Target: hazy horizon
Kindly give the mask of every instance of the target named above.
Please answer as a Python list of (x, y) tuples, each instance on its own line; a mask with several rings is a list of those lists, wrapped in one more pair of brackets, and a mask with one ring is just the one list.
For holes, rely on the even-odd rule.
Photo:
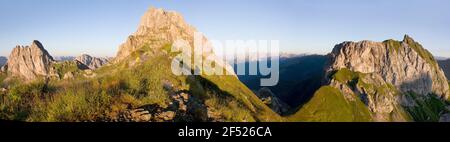
[(404, 34), (408, 34), (436, 56), (441, 57), (450, 57), (450, 27), (450, 1), (444, 0), (398, 0), (394, 1), (388, 0), (365, 1), (351, 0), (317, 0), (313, 1), (301, 0), (287, 0), (282, 3), (275, 0), (231, 0), (207, 1), (203, 0), (183, 1), (167, 1), (155, 0), (151, 1), (137, 0), (130, 1), (124, 0), (69, 0), (65, 1), (51, 0), (34, 1), (30, 0), (9, 0), (0, 2), (0, 32), (0, 56), (7, 56), (16, 45), (28, 45), (34, 40), (40, 40), (52, 56), (77, 56), (83, 54), (104, 57), (114, 57), (120, 44), (124, 43), (126, 38), (136, 30), (141, 17), (150, 6), (176, 11), (182, 14), (187, 22), (205, 34), (209, 39), (220, 40), (280, 40), (281, 52), (300, 54), (325, 54), (331, 52), (334, 45), (346, 41), (356, 41), (365, 40), (382, 41), (388, 39), (402, 40)]

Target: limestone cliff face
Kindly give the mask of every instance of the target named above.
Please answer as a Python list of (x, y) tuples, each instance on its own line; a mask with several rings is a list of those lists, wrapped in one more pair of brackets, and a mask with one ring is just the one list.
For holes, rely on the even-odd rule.
[(82, 55), (77, 57), (74, 60), (78, 61), (88, 67), (88, 68), (93, 70), (98, 68), (108, 63), (109, 61), (109, 60), (105, 58), (101, 58), (93, 57), (89, 55), (85, 54)]
[(49, 76), (52, 74), (52, 70), (51, 65), (54, 61), (53, 57), (47, 52), (39, 41), (35, 40), (30, 46), (18, 46), (14, 48), (9, 57), (7, 64), (5, 66), (5, 70), (15, 76), (19, 76), (24, 78), (27, 80), (31, 80), (35, 79), (39, 76)]
[(409, 99), (405, 98), (394, 86), (384, 80), (380, 75), (374, 74), (365, 74), (361, 73), (353, 72), (347, 69), (341, 69), (334, 74), (331, 79), (329, 86), (339, 89), (346, 100), (350, 102), (361, 101), (365, 104), (369, 112), (371, 112), (371, 116), (373, 121), (382, 122), (403, 122), (411, 120), (407, 112), (403, 107), (405, 105), (414, 105), (413, 103), (407, 102)]
[[(360, 99), (367, 107), (371, 113), (373, 121), (409, 121), (418, 117), (413, 114), (417, 107), (424, 110), (426, 106), (417, 104), (432, 98), (440, 98), (443, 100), (447, 100), (449, 96), (449, 86), (443, 71), (438, 65), (433, 56), (418, 43), (406, 35), (403, 41), (388, 40), (383, 42), (364, 41), (358, 42), (346, 42), (336, 45), (330, 55), (330, 60), (326, 69), (328, 76), (326, 84), (340, 90), (346, 99), (350, 101)], [(430, 115), (439, 115), (440, 111)]]
[(336, 46), (331, 54), (331, 61), (328, 71), (338, 70), (344, 68), (348, 69), (355, 72), (376, 74), (383, 78), (384, 81), (393, 85), (403, 93), (412, 92), (419, 94), (426, 95), (433, 93), (443, 98), (449, 98), (449, 86), (443, 71), (438, 65), (431, 54), (427, 51), (418, 43), (408, 36), (405, 36), (403, 41), (388, 40), (384, 42), (374, 42), (370, 41), (354, 42), (345, 42)]
[(127, 41), (119, 47), (119, 51), (115, 59), (116, 61), (120, 61), (129, 56), (133, 52), (140, 48), (145, 44), (149, 44), (154, 48), (158, 48), (163, 46), (166, 44), (172, 44), (175, 40), (180, 39), (188, 40), (189, 36), (191, 38), (195, 30), (189, 25), (185, 23), (182, 17), (178, 13), (165, 11), (161, 9), (150, 8), (146, 13), (142, 16), (141, 21), (136, 32), (128, 37)]
[[(146, 52), (147, 56), (152, 56), (155, 54), (159, 54), (162, 52), (169, 52), (171, 47), (176, 41), (183, 40), (187, 42), (191, 47), (192, 52), (200, 47), (194, 47), (194, 38), (198, 32), (194, 27), (186, 23), (183, 17), (179, 13), (171, 11), (166, 11), (162, 9), (151, 8), (142, 16), (141, 21), (136, 32), (128, 37), (125, 43), (122, 44), (119, 48), (119, 50), (116, 56), (112, 62), (117, 63), (122, 61), (126, 59), (134, 52), (145, 47), (152, 49), (157, 49), (161, 52)], [(225, 62), (224, 60), (220, 60), (215, 57), (212, 46), (208, 40), (203, 34), (199, 34), (197, 43), (205, 45), (201, 51), (203, 53), (203, 57), (213, 56), (217, 65), (221, 66), (226, 67), (227, 71), (234, 73), (232, 67)], [(165, 49), (162, 48), (169, 48), (169, 50)]]

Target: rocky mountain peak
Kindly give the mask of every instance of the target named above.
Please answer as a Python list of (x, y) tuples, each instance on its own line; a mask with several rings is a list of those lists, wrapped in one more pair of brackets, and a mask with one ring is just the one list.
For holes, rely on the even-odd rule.
[(405, 93), (410, 92), (427, 95), (433, 93), (445, 98), (449, 97), (449, 87), (442, 69), (438, 67), (436, 62), (429, 52), (407, 35), (406, 34), (403, 41), (388, 40), (384, 42), (363, 41), (359, 42), (346, 42), (337, 45), (331, 54), (331, 63), (328, 71), (338, 70), (344, 68), (348, 69), (355, 72), (376, 74), (382, 77), (386, 82), (394, 85), (401, 91)]
[(8, 59), (9, 59), (6, 65), (4, 70), (11, 73), (13, 75), (22, 77), (28, 80), (32, 80), (40, 76), (49, 76), (51, 71), (51, 65), (54, 60), (52, 56), (48, 53), (40, 42), (35, 39), (30, 46), (16, 46), (11, 53)]
[[(198, 47), (194, 47), (194, 38), (198, 38), (199, 44), (203, 44), (203, 56), (206, 57), (211, 55), (215, 57), (215, 62), (217, 65), (225, 67), (227, 72), (231, 74), (234, 74), (232, 67), (223, 60), (219, 60), (214, 54), (212, 45), (205, 36), (200, 33), (198, 33), (199, 36), (196, 35), (197, 31), (194, 27), (186, 23), (183, 17), (179, 13), (171, 11), (167, 11), (162, 9), (151, 8), (142, 16), (140, 24), (137, 31), (133, 34), (128, 37), (126, 42), (121, 45), (117, 54), (114, 59), (113, 63), (117, 63), (127, 59), (134, 52), (138, 50), (143, 51), (145, 55), (143, 57), (139, 57), (139, 59), (145, 59), (145, 56), (156, 56), (162, 54), (166, 54), (170, 51), (172, 44), (179, 40), (182, 40), (188, 43), (193, 48), (200, 48)], [(152, 52), (148, 52), (148, 50), (152, 50)], [(136, 61), (134, 58), (132, 61)], [(134, 63), (131, 63), (132, 66)]]
[(43, 43), (41, 43), (37, 40), (33, 40), (32, 44), (30, 45), (33, 47), (39, 48), (45, 50), (42, 44)]
[(109, 60), (105, 58), (101, 58), (93, 57), (87, 54), (82, 54), (82, 55), (75, 58), (74, 60), (79, 62), (83, 64), (88, 67), (88, 68), (93, 70), (98, 68), (108, 63), (109, 61)]
[[(443, 72), (434, 58), (423, 46), (406, 34), (402, 41), (392, 40), (392, 39), (381, 42), (369, 41), (368, 40), (356, 42), (344, 42), (335, 46), (332, 52), (328, 55), (329, 61), (325, 64), (326, 73), (323, 85), (305, 105), (294, 115), (298, 118), (315, 121), (335, 121), (344, 117), (349, 117), (342, 120), (352, 121), (442, 121), (439, 119), (445, 119), (448, 113), (445, 102), (450, 98), (449, 85)], [(343, 107), (336, 111), (334, 105), (339, 103), (338, 107)], [(345, 109), (344, 105), (352, 106)], [(344, 116), (342, 112), (348, 112)], [(324, 103), (328, 99), (329, 103)]]
[(403, 42), (408, 43), (416, 43), (414, 39), (408, 35), (404, 35)]
[(119, 51), (115, 58), (115, 62), (121, 61), (127, 57), (133, 52), (145, 45), (147, 45), (153, 48), (159, 48), (166, 45), (170, 45), (178, 39), (182, 39), (187, 41), (191, 43), (193, 42), (194, 33), (196, 30), (185, 22), (183, 17), (178, 13), (171, 11), (166, 11), (162, 9), (157, 9), (152, 7), (142, 16), (141, 21), (136, 32), (128, 37), (127, 41), (119, 47)]
[[(435, 98), (441, 98), (441, 100), (448, 100), (450, 94), (449, 89), (449, 85), (443, 71), (438, 65), (433, 56), (420, 44), (406, 34), (403, 41), (389, 40), (382, 42), (367, 41), (353, 42), (346, 42), (336, 45), (330, 56), (329, 66), (327, 68), (328, 80), (327, 84), (341, 91), (347, 100), (360, 100), (367, 105), (375, 121), (408, 121), (409, 117), (405, 115), (405, 107), (410, 111), (417, 107), (418, 102)], [(416, 120), (418, 115), (413, 115)], [(432, 116), (437, 114), (426, 114)]]
[(182, 15), (176, 12), (172, 11), (166, 11), (162, 9), (159, 9), (152, 7), (142, 16), (138, 29), (138, 31), (134, 34), (136, 35), (140, 35), (147, 34), (147, 32), (151, 32), (148, 30), (165, 30), (163, 29), (175, 31), (178, 30), (187, 31), (192, 31), (195, 29), (194, 28), (187, 24), (184, 19)]

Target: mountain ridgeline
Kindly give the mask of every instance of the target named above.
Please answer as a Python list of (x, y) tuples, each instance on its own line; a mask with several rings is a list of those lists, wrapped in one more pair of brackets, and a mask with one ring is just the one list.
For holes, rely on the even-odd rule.
[[(136, 32), (127, 37), (124, 43), (120, 45), (116, 57), (109, 59), (83, 55), (76, 57), (53, 58), (39, 41), (33, 41), (30, 46), (18, 46), (14, 48), (0, 73), (0, 119), (39, 122), (268, 122), (290, 121), (299, 122), (343, 122), (430, 121), (450, 121), (449, 99), (450, 95), (449, 83), (442, 68), (446, 68), (446, 62), (437, 62), (429, 52), (409, 36), (405, 36), (402, 41), (388, 40), (381, 42), (366, 41), (354, 42), (344, 42), (335, 46), (329, 55), (309, 55), (280, 58), (280, 75), (279, 84), (271, 87), (259, 87), (259, 80), (265, 76), (236, 76), (230, 65), (215, 56), (212, 45), (204, 35), (198, 36), (196, 28), (186, 23), (180, 13), (151, 7), (142, 17)], [(202, 53), (192, 58), (210, 58), (215, 66), (223, 68), (233, 75), (174, 75), (171, 66), (172, 62), (180, 59), (176, 57), (179, 52), (172, 52), (172, 46), (181, 40), (186, 42), (188, 46), (180, 46), (182, 52), (187, 48), (195, 51), (194, 38), (199, 38), (204, 45)], [(188, 66), (187, 70), (194, 71), (202, 67), (182, 62)]]
[(82, 55), (77, 57), (74, 60), (79, 62), (85, 65), (90, 69), (94, 70), (100, 67), (101, 67), (106, 64), (109, 63), (109, 59), (105, 58), (101, 58), (93, 57), (89, 55), (85, 54)]
[(277, 98), (288, 105), (284, 110), (272, 106), (273, 110), (282, 115), (286, 116), (287, 121), (379, 121), (383, 122), (390, 121), (449, 121), (449, 84), (441, 67), (445, 68), (447, 64), (443, 61), (437, 62), (430, 53), (410, 37), (406, 35), (402, 41), (388, 40), (381, 42), (366, 41), (356, 42), (344, 42), (335, 46), (332, 52), (326, 56), (314, 55), (297, 56), (280, 60), (280, 80), (277, 86), (260, 88), (259, 79), (265, 76), (239, 76), (241, 81), (258, 94), (262, 91), (272, 93), (272, 98)]
[(13, 50), (9, 57), (7, 64), (3, 66), (3, 71), (8, 72), (15, 76), (19, 76), (24, 78), (27, 80), (31, 80), (35, 79), (39, 76), (50, 76), (54, 75), (52, 70), (51, 65), (54, 61), (53, 57), (45, 50), (43, 46), (39, 41), (35, 40), (30, 46), (16, 46)]
[(294, 114), (289, 117), (294, 121), (448, 121), (448, 115), (449, 111), (447, 107), (450, 93), (448, 81), (443, 72), (431, 54), (409, 36), (405, 36), (403, 41), (389, 40), (382, 42), (365, 41), (357, 42), (345, 42), (337, 45), (329, 55), (329, 60), (325, 69), (326, 73), (323, 86), (319, 90), (315, 92), (314, 96)]
[[(320, 88), (322, 84), (322, 80), (325, 76), (325, 72), (324, 68), (328, 58), (327, 56), (319, 55), (300, 55), (284, 58), (280, 58), (280, 74), (279, 72), (280, 77), (278, 85), (267, 87), (260, 87), (260, 79), (267, 77), (260, 75), (255, 76), (251, 75), (238, 75), (239, 79), (258, 95), (261, 92), (268, 92), (270, 90), (273, 94), (273, 98), (277, 98), (287, 104), (279, 107), (288, 107), (281, 111), (276, 111), (283, 115), (287, 115), (296, 111), (298, 107), (305, 103), (313, 96), (314, 92)], [(250, 62), (245, 62), (242, 64), (250, 64)], [(259, 62), (257, 61), (251, 61), (254, 62)]]
[[(83, 122), (90, 121), (113, 122), (172, 122), (211, 121), (230, 122), (279, 121), (283, 120), (278, 114), (274, 112), (267, 106), (234, 75), (221, 76), (185, 75), (177, 76), (172, 73), (171, 66), (172, 60), (176, 59), (176, 55), (170, 51), (173, 43), (179, 40), (187, 41), (192, 47), (196, 29), (186, 23), (179, 13), (154, 8), (150, 8), (143, 16), (136, 32), (128, 37), (124, 44), (120, 46), (116, 57), (106, 64), (102, 60), (85, 55), (78, 57), (72, 61), (54, 61), (39, 42), (34, 41), (30, 49), (19, 48), (14, 50), (22, 50), (31, 52), (13, 52), (9, 59), (22, 59), (9, 61), (1, 75), (1, 95), (4, 96), (0, 104), (0, 119), (27, 121), (56, 121)], [(213, 60), (215, 65), (230, 69), (232, 67), (217, 58)], [(202, 36), (201, 40), (207, 45), (204, 49), (212, 49), (206, 37)], [(204, 50), (203, 56), (214, 57), (212, 50)], [(190, 66), (191, 71), (199, 67)]]

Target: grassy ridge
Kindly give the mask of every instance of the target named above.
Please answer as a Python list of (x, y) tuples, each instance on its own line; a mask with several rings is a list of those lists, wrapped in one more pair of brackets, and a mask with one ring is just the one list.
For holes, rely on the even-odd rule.
[(340, 90), (330, 86), (323, 86), (315, 93), (313, 98), (306, 104), (295, 114), (287, 118), (291, 121), (296, 121), (329, 122), (359, 122), (372, 121), (371, 116), (368, 110), (362, 102), (358, 100), (352, 102), (348, 102), (344, 97)]
[[(272, 111), (266, 106), (247, 88), (234, 76), (176, 76), (171, 73), (171, 55), (167, 53), (161, 53), (155, 49), (144, 47), (131, 55), (126, 61), (112, 65), (105, 66), (95, 71), (96, 77), (90, 78), (76, 77), (70, 80), (60, 80), (56, 79), (48, 81), (40, 80), (26, 84), (18, 83), (10, 83), (7, 92), (1, 93), (0, 102), (0, 119), (47, 122), (60, 121), (78, 122), (79, 121), (110, 121), (116, 118), (119, 113), (130, 108), (136, 108), (144, 105), (155, 104), (165, 108), (170, 102), (170, 92), (186, 92), (199, 99), (198, 101), (207, 108), (211, 108), (214, 112), (219, 114), (221, 121), (233, 121), (237, 122), (248, 121), (281, 121), (281, 117)], [(64, 63), (54, 65), (60, 75), (70, 71), (75, 71), (72, 64)]]

